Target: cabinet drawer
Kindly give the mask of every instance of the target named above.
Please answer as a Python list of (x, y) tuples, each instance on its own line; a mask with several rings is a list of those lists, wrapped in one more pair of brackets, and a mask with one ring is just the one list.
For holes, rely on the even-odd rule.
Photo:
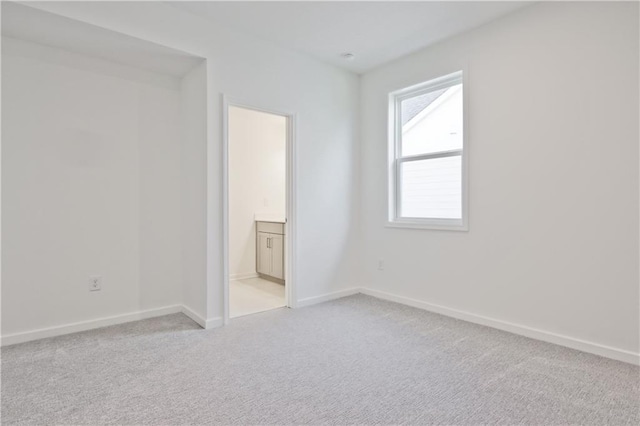
[(284, 223), (266, 222), (261, 222), (256, 222), (257, 226), (257, 232), (264, 232), (276, 234), (284, 234)]

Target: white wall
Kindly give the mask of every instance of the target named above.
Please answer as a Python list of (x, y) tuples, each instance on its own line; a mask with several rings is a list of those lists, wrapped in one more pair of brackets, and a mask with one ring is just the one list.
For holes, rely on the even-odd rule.
[(207, 126), (206, 173), (198, 167), (193, 172), (198, 185), (207, 185), (207, 211), (194, 205), (196, 217), (206, 217), (206, 228), (199, 220), (188, 224), (190, 235), (206, 235), (206, 253), (203, 248), (194, 259), (196, 270), (206, 269), (206, 281), (198, 284), (207, 291), (206, 317), (212, 320), (223, 317), (222, 244), (222, 193), (221, 94), (226, 94), (247, 104), (294, 112), (297, 116), (296, 142), (298, 227), (296, 257), (298, 270), (296, 298), (302, 300), (345, 289), (358, 284), (355, 240), (358, 207), (357, 196), (358, 168), (358, 76), (299, 54), (242, 34), (228, 32), (197, 16), (160, 2), (38, 2), (29, 5), (203, 57), (207, 60)]
[(206, 176), (207, 163), (207, 65), (204, 61), (184, 76), (181, 82), (181, 116), (182, 130), (181, 153), (181, 212), (182, 282), (182, 297), (183, 305), (202, 318), (206, 319), (207, 306), (206, 270), (206, 225), (207, 191), (206, 180), (201, 177)]
[[(629, 3), (539, 3), (486, 26), (394, 62), (361, 77), (362, 166), (362, 211), (363, 285), (389, 293), (635, 353), (639, 350), (638, 201), (638, 63), (638, 4)], [(470, 218), (469, 232), (431, 231), (384, 228), (387, 210), (386, 175), (388, 93), (464, 68), (467, 72), (469, 100)], [(385, 271), (377, 271), (377, 260), (385, 259)]]
[[(194, 191), (182, 199), (182, 242), (191, 241), (190, 267), (183, 265), (183, 275), (192, 272), (182, 297), (210, 319), (222, 317), (221, 93), (251, 104), (297, 112), (298, 299), (304, 300), (360, 285), (638, 353), (639, 186), (638, 181), (638, 4), (574, 3), (538, 4), (506, 18), (383, 67), (362, 77), (360, 89), (357, 76), (241, 34), (231, 33), (164, 3), (84, 2), (49, 2), (30, 5), (201, 56), (208, 60), (196, 73), (206, 74), (206, 118), (206, 131), (201, 125), (194, 134), (191, 153), (179, 156), (192, 172), (182, 179), (182, 190)], [(140, 307), (139, 288), (106, 310), (96, 309), (84, 291), (78, 299), (73, 296), (93, 269), (118, 270), (121, 276), (105, 275), (105, 287), (115, 281), (132, 286), (144, 263), (132, 264), (143, 244), (139, 213), (146, 208), (133, 202), (137, 190), (130, 180), (148, 182), (135, 172), (140, 153), (124, 142), (136, 124), (131, 93), (109, 79), (98, 94), (126, 105), (126, 113), (90, 115), (109, 107), (101, 103), (82, 109), (73, 103), (49, 116), (31, 100), (45, 95), (56, 108), (60, 99), (86, 102), (75, 87), (97, 77), (78, 69), (73, 80), (46, 71), (45, 80), (59, 77), (67, 91), (20, 92), (5, 83), (3, 96), (15, 99), (16, 108), (3, 108), (3, 224), (30, 221), (31, 235), (25, 239), (6, 225), (3, 230), (3, 333), (75, 318), (56, 319), (52, 306), (80, 306), (78, 317), (107, 315)], [(386, 121), (388, 92), (463, 68), (468, 70), (470, 98), (470, 229), (469, 233), (384, 229), (386, 216)], [(89, 122), (111, 138), (112, 120), (120, 120), (115, 145), (108, 148), (108, 156), (62, 156), (52, 148), (63, 139), (72, 145), (75, 139), (42, 130), (53, 128), (58, 114), (81, 118), (80, 124)], [(69, 280), (38, 246), (44, 242), (68, 264), (89, 265)], [(9, 60), (3, 51), (3, 80), (39, 72), (37, 67), (25, 66), (24, 59)], [(8, 143), (12, 123), (30, 124), (39, 116), (38, 125), (21, 126), (33, 133), (37, 145)], [(90, 263), (94, 239), (110, 242), (117, 236), (121, 250)], [(105, 161), (125, 175), (104, 180), (104, 174), (88, 172), (87, 161)], [(33, 317), (32, 323), (6, 325), (6, 315), (20, 311)], [(79, 205), (66, 197), (66, 186), (100, 204)], [(5, 187), (8, 180), (43, 196), (34, 200)], [(11, 272), (11, 263), (30, 255), (28, 274)], [(27, 171), (45, 178), (46, 192), (24, 177)], [(100, 200), (93, 199), (92, 185), (101, 185), (107, 196)], [(203, 84), (186, 81), (193, 101)], [(88, 231), (69, 242), (67, 231), (79, 227)], [(85, 221), (93, 215), (105, 221), (104, 229)], [(376, 271), (378, 258), (385, 260), (385, 271)], [(176, 216), (170, 209), (163, 221)], [(197, 142), (206, 134), (206, 147)], [(11, 276), (18, 285), (6, 286)]]
[(231, 279), (246, 277), (256, 273), (256, 237), (255, 214), (266, 214), (286, 218), (286, 159), (287, 119), (283, 116), (232, 106), (229, 110), (229, 270)]
[[(2, 335), (11, 334), (173, 305), (181, 302), (180, 185), (180, 100), (179, 83), (176, 79), (41, 45), (2, 37), (2, 95), (3, 187), (3, 240)], [(103, 275), (103, 291), (89, 292), (88, 275)]]

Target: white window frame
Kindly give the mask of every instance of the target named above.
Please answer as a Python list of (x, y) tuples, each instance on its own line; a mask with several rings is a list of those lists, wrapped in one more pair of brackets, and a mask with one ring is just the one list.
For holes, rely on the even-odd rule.
[[(466, 73), (461, 70), (439, 77), (435, 78), (423, 83), (396, 91), (389, 94), (389, 134), (388, 145), (389, 149), (388, 160), (388, 216), (387, 227), (442, 230), (463, 231), (468, 231), (468, 130), (467, 121), (468, 115), (467, 100), (468, 86), (466, 80)], [(462, 149), (435, 153), (401, 157), (400, 152), (402, 137), (401, 103), (403, 100), (457, 84), (463, 84), (463, 144)], [(411, 218), (398, 216), (399, 210), (401, 193), (400, 188), (400, 166), (404, 162), (447, 157), (461, 155), (461, 193), (462, 219), (434, 218)]]

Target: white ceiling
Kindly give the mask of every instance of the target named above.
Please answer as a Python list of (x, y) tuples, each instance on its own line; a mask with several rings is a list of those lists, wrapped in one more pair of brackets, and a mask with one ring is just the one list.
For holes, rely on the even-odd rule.
[[(430, 45), (436, 42), (479, 26), (531, 3), (506, 1), (496, 2), (471, 1), (465, 2), (395, 2), (391, 1), (381, 2), (307, 2), (272, 2), (268, 1), (248, 2), (206, 2), (174, 1), (169, 3), (175, 7), (191, 12), (216, 24), (249, 34), (301, 52), (357, 73), (363, 73), (385, 63)], [(346, 52), (353, 53), (356, 58), (348, 62), (339, 55)]]
[(2, 1), (2, 35), (60, 48), (77, 53), (95, 57), (153, 72), (175, 76), (182, 76), (201, 62), (202, 58), (109, 30), (23, 5)]

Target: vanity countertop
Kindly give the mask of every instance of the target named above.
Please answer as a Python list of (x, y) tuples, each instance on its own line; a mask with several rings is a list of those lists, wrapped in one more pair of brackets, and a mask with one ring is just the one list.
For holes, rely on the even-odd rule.
[(275, 214), (255, 214), (254, 216), (254, 220), (258, 222), (265, 222), (282, 223), (286, 223), (286, 219), (283, 215)]

